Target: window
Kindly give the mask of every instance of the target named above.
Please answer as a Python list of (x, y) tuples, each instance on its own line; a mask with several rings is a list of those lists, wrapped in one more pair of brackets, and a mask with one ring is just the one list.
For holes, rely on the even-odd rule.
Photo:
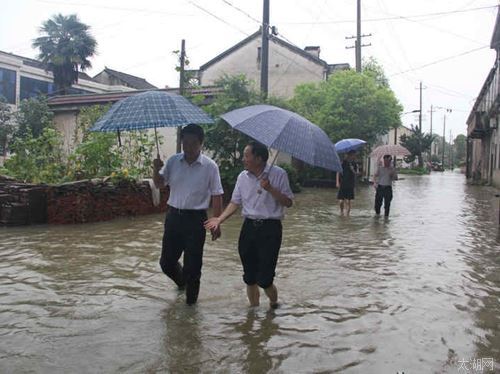
[(5, 97), (8, 103), (15, 105), (16, 101), (16, 71), (11, 70), (2, 68), (0, 68), (0, 96)]
[(20, 99), (22, 100), (30, 98), (35, 97), (42, 94), (47, 95), (51, 95), (55, 90), (53, 82), (49, 82), (21, 76), (20, 89)]

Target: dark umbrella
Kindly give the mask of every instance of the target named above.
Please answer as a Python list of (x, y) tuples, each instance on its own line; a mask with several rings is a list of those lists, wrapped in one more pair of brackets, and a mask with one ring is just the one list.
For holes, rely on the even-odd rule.
[(220, 116), (235, 129), (269, 147), (286, 153), (313, 166), (317, 166), (334, 171), (342, 171), (341, 164), (333, 143), (322, 129), (296, 113), (270, 105), (254, 105), (231, 111)]
[(156, 127), (176, 127), (191, 124), (205, 124), (214, 123), (213, 119), (208, 116), (205, 112), (182, 96), (162, 91), (148, 91), (140, 93), (121, 100), (115, 103), (104, 116), (99, 119), (90, 130), (92, 131), (111, 132), (138, 130), (154, 128), (157, 151), (159, 156), (159, 150)]

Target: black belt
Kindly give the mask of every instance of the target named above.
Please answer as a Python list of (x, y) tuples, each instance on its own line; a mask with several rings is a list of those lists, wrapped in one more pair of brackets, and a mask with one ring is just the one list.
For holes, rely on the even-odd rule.
[(206, 214), (206, 210), (185, 209), (180, 209), (170, 206), (168, 206), (168, 212), (170, 213), (174, 213), (179, 215), (200, 214)]
[(247, 221), (253, 225), (253, 226), (257, 227), (261, 226), (265, 223), (270, 222), (279, 222), (282, 220), (276, 219), (255, 219), (245, 218), (245, 221)]

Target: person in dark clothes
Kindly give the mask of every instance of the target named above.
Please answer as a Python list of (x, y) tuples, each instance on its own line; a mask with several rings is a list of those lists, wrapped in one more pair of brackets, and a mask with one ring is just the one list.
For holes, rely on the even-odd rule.
[(383, 155), (383, 165), (378, 167), (378, 168), (374, 175), (374, 186), (376, 190), (375, 203), (375, 211), (377, 215), (381, 215), (380, 214), (382, 203), (384, 203), (384, 213), (385, 217), (388, 217), (390, 212), (390, 207), (393, 196), (392, 185), (392, 181), (399, 179), (395, 168), (391, 164), (392, 156), (388, 155)]
[(347, 216), (349, 217), (352, 206), (352, 200), (354, 200), (354, 194), (355, 180), (358, 170), (355, 160), (356, 151), (352, 150), (347, 153), (345, 158), (342, 163), (342, 173), (337, 173), (336, 183), (339, 189), (337, 196), (339, 203), (341, 215), (344, 215), (344, 209)]
[[(163, 272), (176, 283), (179, 289), (186, 289), (186, 303), (190, 305), (197, 303), (200, 284), (203, 251), (206, 235), (204, 222), (207, 218), (207, 210), (211, 201), (214, 216), (219, 216), (222, 211), (222, 197), (223, 191), (218, 167), (214, 161), (201, 153), (204, 136), (203, 129), (197, 125), (187, 125), (181, 131), (181, 138), (183, 153), (176, 154), (169, 158), (165, 165), (160, 159), (155, 159), (153, 163), (154, 174), (153, 179), (156, 186), (168, 185), (170, 189), (167, 212), (164, 227), (160, 265)], [(220, 229), (212, 230), (212, 241), (220, 237)], [(183, 267), (178, 261), (184, 252)]]

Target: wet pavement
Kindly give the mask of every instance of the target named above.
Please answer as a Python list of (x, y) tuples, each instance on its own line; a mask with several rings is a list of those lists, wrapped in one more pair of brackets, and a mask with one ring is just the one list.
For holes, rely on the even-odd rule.
[(163, 219), (160, 215), (123, 219), (102, 223), (66, 226), (40, 226), (0, 229), (0, 373), (261, 373), (397, 373), (442, 373), (473, 372), (473, 364), (482, 363), (483, 372), (490, 372), (490, 361), (500, 373), (500, 233), (495, 190), (488, 187), (466, 186), (463, 174), (446, 172), (423, 176), (407, 176), (395, 186), (391, 218), (375, 218), (372, 210), (374, 190), (367, 186), (358, 186), (352, 217), (340, 217), (333, 189), (308, 189), (296, 196), (296, 204), (288, 212), (284, 225), (284, 239), (277, 271), (276, 283), (280, 292), (281, 307), (273, 312), (264, 301), (257, 309), (248, 309), (236, 246), (241, 220), (235, 217), (223, 225), (223, 239), (206, 244), (201, 291), (197, 307), (186, 307), (185, 299), (163, 275), (158, 265)]

